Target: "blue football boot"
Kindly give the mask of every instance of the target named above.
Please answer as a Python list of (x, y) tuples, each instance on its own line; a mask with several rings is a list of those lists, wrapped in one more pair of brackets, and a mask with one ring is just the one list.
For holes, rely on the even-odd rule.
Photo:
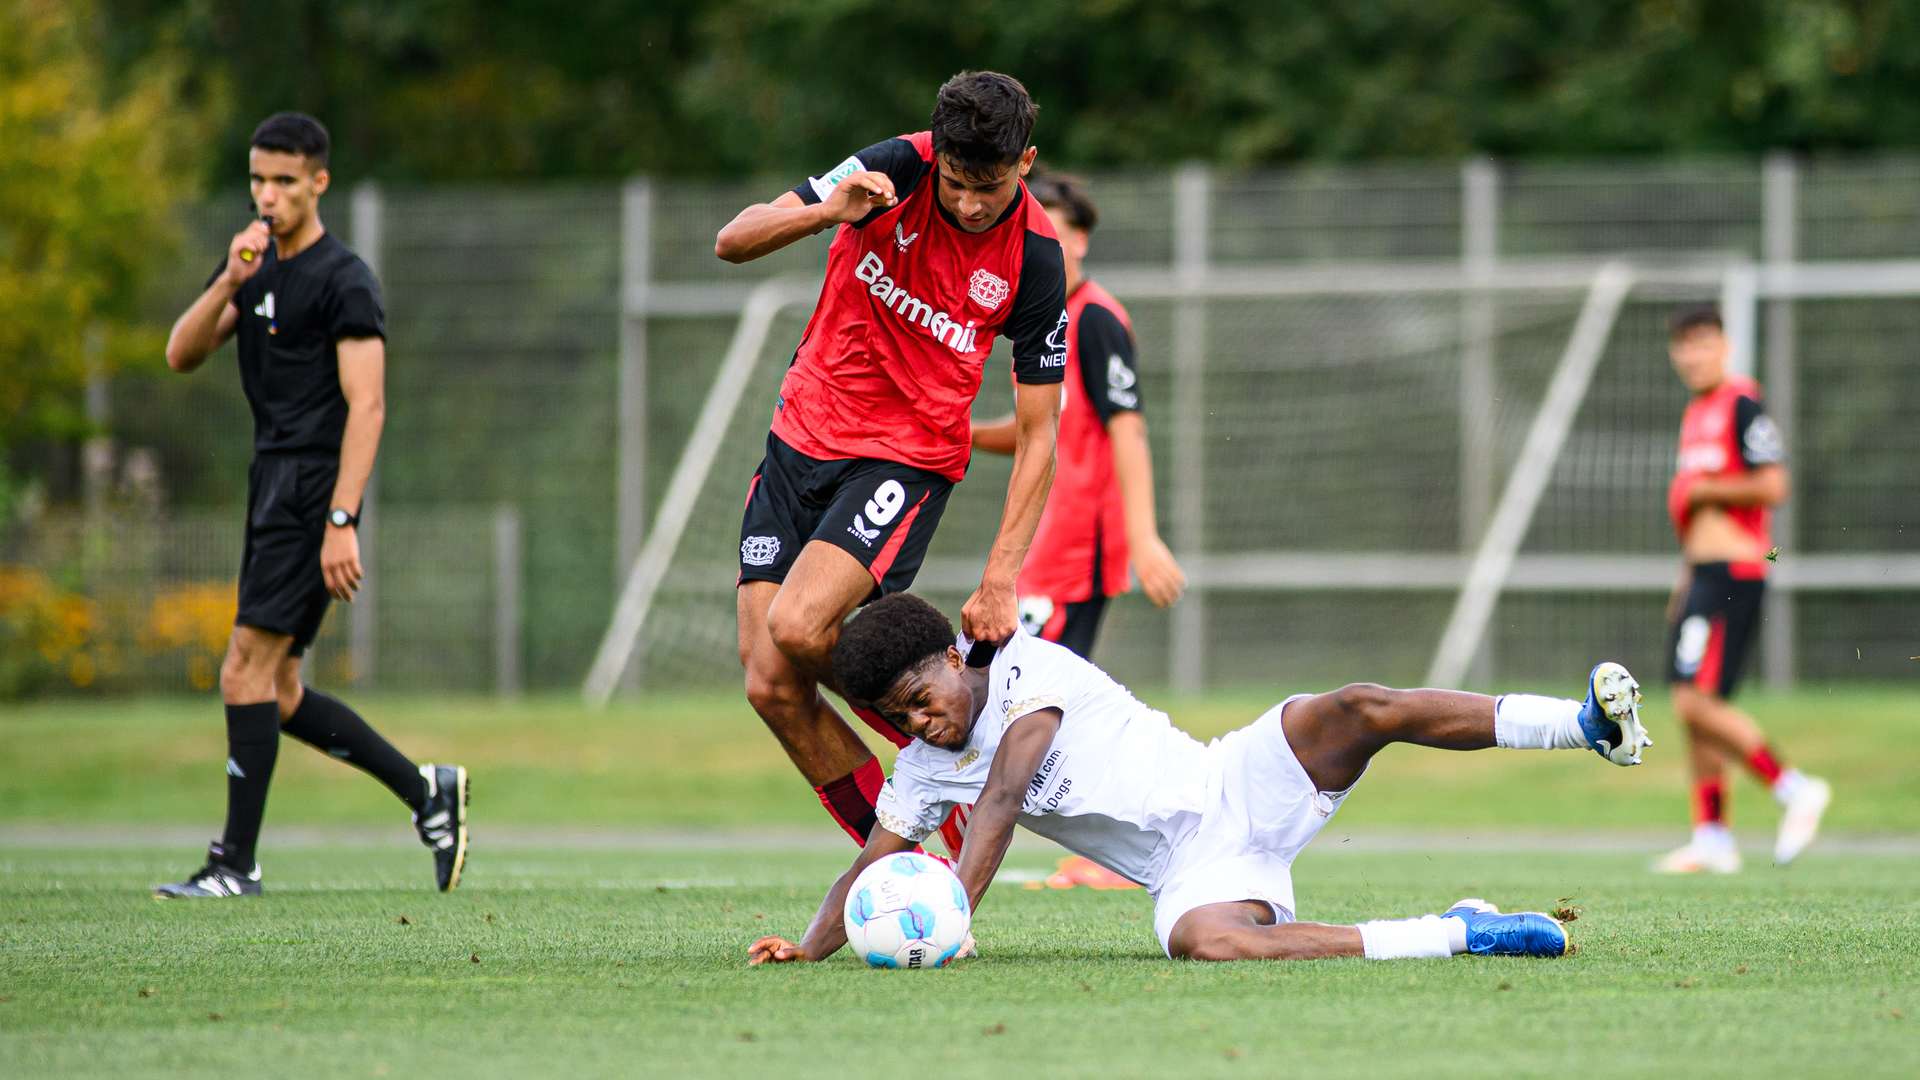
[(1641, 750), (1652, 745), (1638, 714), (1641, 698), (1638, 683), (1621, 663), (1608, 661), (1596, 665), (1590, 673), (1587, 695), (1578, 718), (1583, 732), (1593, 750), (1619, 767), (1641, 764)]
[(1556, 957), (1565, 955), (1568, 950), (1568, 937), (1562, 924), (1550, 915), (1537, 912), (1503, 914), (1494, 906), (1482, 900), (1470, 898), (1458, 901), (1442, 916), (1460, 918), (1466, 925), (1468, 951), (1474, 955)]

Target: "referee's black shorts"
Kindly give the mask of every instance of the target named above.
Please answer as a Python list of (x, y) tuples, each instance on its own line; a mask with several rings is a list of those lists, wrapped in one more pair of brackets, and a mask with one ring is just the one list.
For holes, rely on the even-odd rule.
[(330, 601), (321, 570), (320, 555), (338, 469), (338, 457), (256, 454), (249, 471), (248, 509), (235, 624), (293, 637), (290, 655), (301, 656), (316, 637)]

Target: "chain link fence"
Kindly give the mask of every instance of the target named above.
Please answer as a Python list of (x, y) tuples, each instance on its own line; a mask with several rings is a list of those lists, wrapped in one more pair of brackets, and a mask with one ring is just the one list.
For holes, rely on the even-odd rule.
[[(1675, 303), (1719, 298), (1719, 268), (1775, 260), (1874, 266), (1920, 277), (1920, 159), (1771, 164), (1789, 199), (1760, 162), (1409, 165), (1232, 173), (1193, 168), (1090, 177), (1103, 216), (1088, 263), (1133, 312), (1163, 530), (1194, 574), (1195, 594), (1169, 614), (1132, 595), (1115, 605), (1097, 659), (1132, 681), (1190, 686), (1418, 679), (1581, 305), (1580, 277), (1553, 281), (1554, 270), (1623, 256), (1643, 265), (1716, 268), (1693, 283), (1636, 290), (1621, 312), (1526, 536), (1522, 555), (1674, 560), (1662, 504), (1684, 392), (1666, 365), (1664, 319)], [(322, 677), (388, 688), (516, 692), (577, 686), (599, 645), (632, 557), (647, 534), (751, 287), (777, 275), (818, 275), (825, 237), (740, 268), (713, 259), (712, 236), (740, 207), (783, 190), (779, 179), (758, 183), (339, 191), (325, 204), (326, 223), (377, 266), (389, 311), (388, 420), (366, 533), (371, 595), (333, 613), (313, 656)], [(0, 536), (0, 695), (89, 688), (184, 690), (209, 685), (238, 564), (250, 422), (229, 350), (188, 379), (155, 369), (116, 376), (101, 405), (115, 441), (90, 451), (91, 511), (48, 510)], [(1920, 381), (1913, 380), (1914, 295), (1863, 288), (1860, 294), (1760, 301), (1748, 353), (1783, 408), (1796, 489), (1782, 533), (1783, 564), (1808, 556), (1886, 562), (1920, 555)], [(731, 592), (740, 500), (763, 441), (774, 387), (806, 312), (778, 318), (630, 669), (628, 687), (726, 686), (736, 679)], [(1573, 577), (1552, 588), (1512, 588), (1499, 600), (1474, 674), (1507, 681), (1562, 677), (1603, 652), (1654, 672), (1662, 666), (1664, 589)], [(1912, 676), (1920, 582), (1891, 572), (1885, 581), (1797, 587), (1759, 661), (1776, 680)], [(927, 593), (956, 612), (996, 525), (1008, 465), (982, 456), (953, 497), (924, 578)], [(185, 211), (181, 264), (151, 309), (164, 322), (189, 301), (246, 215), (237, 195)], [(1395, 582), (1288, 580), (1287, 558), (1307, 552), (1404, 562)], [(1269, 295), (1182, 297), (1123, 284), (1169, 282), (1194, 271), (1278, 282)], [(1475, 292), (1475, 272), (1539, 266), (1540, 288)], [(1010, 407), (1005, 357), (989, 365), (979, 415)], [(1312, 284), (1437, 275), (1445, 287), (1342, 289)]]

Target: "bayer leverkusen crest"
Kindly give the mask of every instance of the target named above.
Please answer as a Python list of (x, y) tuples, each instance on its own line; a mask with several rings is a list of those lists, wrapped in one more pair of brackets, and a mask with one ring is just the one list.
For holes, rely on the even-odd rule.
[(1008, 284), (1006, 280), (984, 269), (976, 269), (969, 280), (969, 297), (973, 300), (989, 310), (997, 309), (1008, 297)]

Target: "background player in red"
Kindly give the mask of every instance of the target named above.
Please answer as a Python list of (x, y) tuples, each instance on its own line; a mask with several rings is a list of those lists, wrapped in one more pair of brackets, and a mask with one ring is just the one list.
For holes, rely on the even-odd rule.
[[(1152, 467), (1130, 318), (1122, 304), (1081, 270), (1099, 211), (1080, 180), (1062, 173), (1032, 177), (1028, 189), (1047, 211), (1061, 242), (1067, 282), (1068, 350), (1054, 484), (1018, 583), (1021, 620), (1026, 630), (1090, 658), (1109, 598), (1128, 590), (1130, 565), (1148, 599), (1158, 607), (1171, 606), (1185, 589), (1186, 577), (1158, 532), (1153, 496)], [(1125, 889), (1138, 886), (1083, 856), (1066, 856), (1045, 882), (1051, 888)], [(973, 427), (973, 446), (990, 452), (1013, 453), (1016, 443), (1017, 421), (1011, 416)]]
[[(1023, 625), (1030, 631), (1089, 658), (1109, 598), (1127, 591), (1130, 564), (1149, 600), (1160, 608), (1172, 605), (1185, 589), (1186, 577), (1158, 532), (1153, 496), (1151, 455), (1143, 416), (1134, 341), (1127, 311), (1110, 293), (1082, 273), (1082, 263), (1099, 213), (1080, 180), (1059, 173), (1035, 177), (1028, 186), (1052, 219), (1062, 247), (1067, 286), (1068, 350), (1054, 484), (1018, 584)], [(1012, 416), (973, 428), (973, 446), (1001, 454), (1015, 451), (1017, 424)]]
[(1682, 545), (1685, 570), (1670, 604), (1669, 675), (1675, 708), (1688, 732), (1694, 784), (1695, 827), (1691, 842), (1661, 858), (1655, 868), (1666, 873), (1736, 872), (1741, 861), (1728, 825), (1725, 765), (1738, 760), (1769, 788), (1784, 809), (1775, 849), (1775, 862), (1787, 864), (1812, 842), (1831, 795), (1828, 783), (1782, 765), (1752, 717), (1729, 704), (1757, 628), (1771, 551), (1770, 510), (1786, 498), (1789, 482), (1779, 430), (1763, 409), (1757, 383), (1727, 370), (1728, 347), (1720, 317), (1712, 308), (1679, 312), (1671, 323), (1670, 358), (1692, 397), (1682, 422), (1675, 474), (1669, 490), (1668, 510)]
[[(831, 682), (830, 655), (842, 622), (859, 604), (911, 584), (946, 501), (970, 460), (970, 409), (996, 336), (1011, 338), (1016, 382), (1016, 449), (1003, 516), (980, 583), (962, 610), (963, 630), (977, 642), (1001, 642), (1017, 631), (1016, 578), (1044, 506), (1053, 471), (1060, 382), (1065, 372), (1065, 275), (1051, 222), (1023, 186), (1038, 151), (1029, 142), (1037, 110), (1020, 82), (997, 72), (962, 72), (940, 87), (929, 130), (878, 142), (766, 204), (747, 207), (717, 235), (716, 255), (731, 262), (750, 261), (831, 227), (835, 229), (821, 295), (780, 389), (764, 459), (749, 485), (742, 529), (737, 605), (740, 653), (749, 700), (840, 825), (859, 843), (869, 834), (883, 774), (875, 758), (818, 690)], [(873, 715), (867, 723), (897, 741), (900, 735)], [(957, 828), (946, 837), (957, 853)]]

